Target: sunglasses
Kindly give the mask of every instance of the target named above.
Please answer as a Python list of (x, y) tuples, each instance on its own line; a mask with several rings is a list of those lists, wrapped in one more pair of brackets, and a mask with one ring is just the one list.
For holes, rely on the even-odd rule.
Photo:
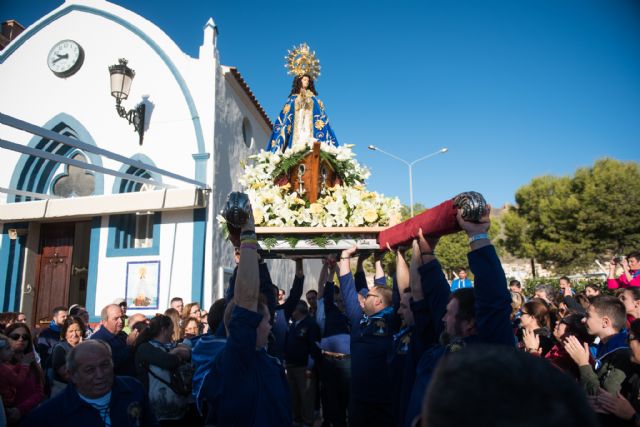
[(15, 341), (18, 341), (21, 337), (23, 341), (27, 341), (30, 339), (30, 335), (26, 334), (13, 334), (9, 335), (9, 338)]

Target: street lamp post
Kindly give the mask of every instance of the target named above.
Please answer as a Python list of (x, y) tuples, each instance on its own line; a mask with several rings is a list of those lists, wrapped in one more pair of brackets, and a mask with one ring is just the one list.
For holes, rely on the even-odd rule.
[(411, 217), (415, 216), (414, 215), (413, 188), (412, 171), (413, 165), (421, 161), (437, 155), (446, 153), (448, 150), (448, 148), (443, 148), (433, 153), (426, 155), (411, 162), (409, 162), (399, 157), (385, 151), (373, 145), (369, 145), (367, 149), (380, 152), (402, 162), (408, 166), (409, 172), (410, 208)]

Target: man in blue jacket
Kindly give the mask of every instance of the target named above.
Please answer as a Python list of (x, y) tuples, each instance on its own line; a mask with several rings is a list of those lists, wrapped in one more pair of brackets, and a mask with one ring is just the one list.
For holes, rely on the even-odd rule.
[(339, 267), (339, 277), (346, 314), (351, 323), (351, 392), (351, 409), (349, 415), (350, 426), (393, 426), (391, 395), (391, 379), (387, 362), (393, 350), (393, 326), (394, 314), (391, 289), (383, 285), (376, 285), (365, 295), (362, 308), (358, 300), (355, 281), (350, 269), (350, 258), (358, 248), (354, 246), (342, 252)]
[[(221, 426), (292, 426), (292, 418), (289, 390), (283, 367), (278, 359), (269, 355), (265, 349), (271, 328), (269, 307), (261, 300), (260, 289), (261, 277), (259, 269), (254, 220), (251, 212), (247, 223), (241, 227), (240, 242), (240, 258), (235, 281), (234, 296), (226, 308), (224, 321), (227, 331), (227, 341), (225, 347), (216, 358), (215, 366), (210, 374), (219, 386), (219, 391), (213, 400), (207, 400), (208, 410), (206, 424)], [(274, 302), (276, 295), (271, 292)]]
[(484, 217), (477, 223), (464, 221), (458, 211), (458, 223), (468, 236), (471, 250), (468, 255), (469, 265), (475, 276), (475, 288), (462, 289), (452, 294), (448, 283), (442, 272), (442, 268), (435, 256), (432, 245), (427, 242), (420, 231), (419, 241), (422, 265), (418, 270), (432, 318), (432, 324), (437, 330), (443, 329), (442, 344), (432, 346), (423, 354), (418, 364), (416, 375), (404, 423), (409, 426), (420, 413), (425, 393), (437, 364), (443, 355), (474, 343), (497, 344), (513, 346), (515, 342), (510, 320), (511, 308), (511, 299), (507, 287), (506, 278), (495, 249), (492, 245), (487, 234), (490, 226), (490, 205)]
[(147, 395), (141, 383), (134, 378), (114, 376), (114, 369), (110, 347), (100, 340), (88, 340), (79, 344), (71, 350), (67, 362), (67, 368), (71, 375), (71, 383), (60, 393), (31, 412), (21, 425), (25, 427), (38, 427), (42, 426), (57, 427), (73, 425), (87, 427), (120, 426), (143, 427), (158, 426), (156, 419), (150, 409)]
[(124, 326), (124, 314), (120, 306), (115, 304), (111, 304), (104, 307), (101, 312), (101, 328), (91, 336), (90, 339), (102, 340), (110, 346), (114, 364), (114, 370), (116, 375), (135, 376), (135, 365), (131, 348), (133, 344), (132, 340), (133, 336), (129, 337), (123, 330)]

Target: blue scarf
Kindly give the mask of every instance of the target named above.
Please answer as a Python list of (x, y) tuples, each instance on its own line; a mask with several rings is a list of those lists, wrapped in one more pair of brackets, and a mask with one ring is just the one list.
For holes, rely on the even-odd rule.
[(61, 332), (61, 328), (59, 325), (58, 326), (54, 320), (51, 320), (49, 327), (49, 328), (55, 332), (59, 333)]
[(393, 307), (390, 306), (370, 316), (364, 315), (363, 316), (360, 322), (361, 325), (365, 325), (370, 320), (368, 319), (380, 318), (384, 317), (386, 314), (390, 314), (393, 313)]

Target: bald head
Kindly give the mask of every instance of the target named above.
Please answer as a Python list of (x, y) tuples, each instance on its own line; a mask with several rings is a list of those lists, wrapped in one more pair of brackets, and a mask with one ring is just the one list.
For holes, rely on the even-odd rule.
[(145, 316), (141, 313), (137, 313), (132, 315), (129, 317), (129, 328), (133, 329), (136, 323), (147, 320)]

